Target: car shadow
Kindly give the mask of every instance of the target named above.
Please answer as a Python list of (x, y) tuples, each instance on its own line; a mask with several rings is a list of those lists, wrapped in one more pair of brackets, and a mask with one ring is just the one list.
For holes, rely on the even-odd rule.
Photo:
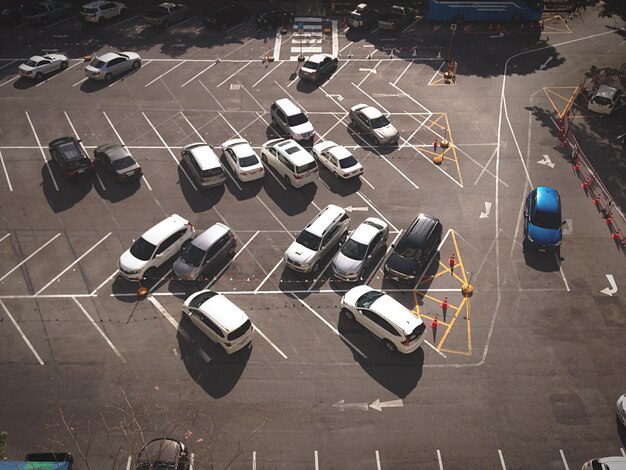
[(124, 81), (124, 79), (138, 72), (141, 68), (137, 69), (131, 70), (115, 76), (109, 81), (103, 80), (98, 80), (88, 79), (80, 84), (80, 90), (86, 93), (91, 93), (99, 91), (119, 81)]
[(223, 350), (212, 342), (189, 320), (183, 315), (176, 333), (182, 360), (191, 378), (207, 393), (214, 398), (222, 398), (233, 390), (240, 378), (250, 357), (252, 348), (249, 346), (231, 355), (225, 354)]
[(393, 353), (388, 352), (382, 343), (357, 322), (348, 320), (342, 313), (338, 313), (338, 329), (343, 339), (348, 341), (362, 352), (366, 357), (364, 357), (353, 349), (347, 342), (346, 346), (351, 348), (355, 359), (366, 373), (382, 386), (400, 398), (405, 398), (414, 390), (422, 376), (424, 360), (423, 348), (419, 348), (411, 354)]
[(225, 161), (225, 157), (221, 157), (221, 162), (224, 170), (227, 174), (225, 185), (233, 196), (239, 201), (250, 199), (255, 197), (259, 192), (263, 185), (262, 181), (265, 177), (256, 180), (245, 182), (240, 181)]
[(96, 165), (97, 178), (98, 176), (101, 181), (94, 181), (94, 185), (96, 190), (101, 197), (113, 203), (118, 202), (131, 196), (139, 190), (141, 186), (141, 178), (126, 182), (117, 182), (112, 174), (104, 169), (100, 166)]
[(362, 149), (370, 151), (376, 155), (376, 151), (377, 152), (382, 155), (387, 155), (393, 152), (398, 149), (397, 143), (392, 144), (390, 145), (380, 146), (373, 142), (370, 137), (363, 135), (357, 131), (351, 123), (349, 123), (346, 128), (350, 136), (353, 140), (355, 144), (361, 147)]
[(14, 81), (13, 86), (16, 89), (20, 90), (24, 90), (31, 89), (46, 80), (44, 80), (30, 79), (22, 77), (21, 77)]
[(42, 179), (42, 188), (47, 201), (53, 211), (58, 213), (69, 209), (79, 202), (91, 191), (93, 184), (93, 175), (89, 174), (80, 175), (68, 181), (57, 166), (57, 165), (48, 160), (42, 167), (41, 171)]
[(211, 188), (202, 189), (200, 188), (196, 189), (188, 177), (189, 173), (183, 166), (184, 165), (181, 161), (178, 166), (179, 185), (187, 203), (194, 213), (198, 213), (206, 211), (215, 206), (221, 199), (225, 191), (225, 185), (222, 185)]
[(617, 432), (622, 445), (626, 447), (626, 426), (624, 426), (621, 422), (619, 418), (616, 413), (616, 420)]
[(127, 303), (134, 303), (146, 298), (138, 295), (138, 288), (144, 285), (137, 282), (128, 281), (118, 273), (111, 285), (111, 292), (116, 299), (116, 300)]
[(539, 252), (531, 248), (527, 248), (523, 250), (525, 263), (529, 267), (538, 271), (545, 272), (554, 272), (560, 270), (560, 261), (565, 261), (560, 255), (560, 250), (553, 253), (550, 252), (544, 253)]
[(317, 192), (317, 185), (313, 182), (299, 188), (294, 188), (283, 181), (280, 184), (277, 180), (281, 177), (268, 165), (266, 165), (266, 175), (264, 178), (263, 187), (266, 193), (280, 208), (286, 215), (292, 216), (304, 212), (312, 202)]
[(361, 179), (357, 176), (349, 179), (343, 179), (339, 177), (334, 177), (332, 172), (320, 164), (319, 177), (333, 193), (342, 196), (347, 196), (356, 193), (361, 189), (362, 183)]

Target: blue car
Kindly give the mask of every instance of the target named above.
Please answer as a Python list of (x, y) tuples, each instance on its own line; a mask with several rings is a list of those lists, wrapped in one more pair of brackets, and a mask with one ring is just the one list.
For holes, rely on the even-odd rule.
[(553, 188), (539, 186), (530, 192), (527, 198), (524, 213), (524, 247), (529, 246), (533, 247), (543, 252), (557, 249), (561, 245), (562, 239), (562, 227), (564, 223), (561, 219), (561, 205), (559, 193)]

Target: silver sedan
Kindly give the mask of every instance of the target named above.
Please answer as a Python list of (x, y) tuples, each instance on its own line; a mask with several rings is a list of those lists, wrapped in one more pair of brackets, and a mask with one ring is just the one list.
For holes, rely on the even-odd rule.
[(33, 56), (24, 63), (20, 65), (18, 69), (21, 77), (40, 79), (46, 74), (59, 70), (65, 70), (68, 66), (68, 59), (65, 55), (59, 54), (48, 54), (41, 56), (37, 55)]
[(141, 58), (137, 53), (131, 52), (110, 52), (98, 57), (95, 57), (85, 69), (85, 74), (89, 79), (110, 81), (114, 76), (119, 75), (127, 71), (136, 69), (141, 66)]

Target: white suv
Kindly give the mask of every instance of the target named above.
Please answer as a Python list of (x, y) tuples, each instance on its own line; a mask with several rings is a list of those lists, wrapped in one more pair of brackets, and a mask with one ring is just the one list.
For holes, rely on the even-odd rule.
[(337, 205), (329, 204), (304, 228), (285, 252), (285, 259), (287, 266), (297, 271), (304, 272), (316, 271), (322, 257), (326, 254), (337, 244), (346, 239), (350, 219), (345, 210)]
[(307, 117), (297, 105), (287, 98), (283, 98), (276, 101), (271, 105), (270, 112), (272, 123), (280, 128), (282, 132), (289, 135), (293, 139), (297, 141), (308, 140), (313, 138), (315, 133), (313, 126)]
[(196, 234), (194, 227), (190, 222), (177, 214), (173, 214), (148, 230), (125, 252), (121, 256), (119, 260), (119, 269), (122, 276), (130, 281), (139, 281), (143, 279), (155, 279), (157, 268), (178, 253), (184, 245), (192, 240)]
[(102, 23), (106, 20), (123, 15), (127, 10), (126, 4), (119, 2), (97, 0), (82, 6), (81, 15), (86, 22)]
[(278, 172), (286, 184), (296, 187), (300, 187), (312, 182), (317, 179), (319, 173), (319, 169), (314, 157), (295, 141), (290, 139), (284, 139), (281, 138), (268, 141), (262, 145), (261, 152), (261, 158), (264, 163), (268, 164)]

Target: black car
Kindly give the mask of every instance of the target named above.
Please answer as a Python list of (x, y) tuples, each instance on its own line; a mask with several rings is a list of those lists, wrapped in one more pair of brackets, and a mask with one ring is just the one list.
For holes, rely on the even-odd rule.
[(129, 152), (125, 148), (118, 144), (104, 144), (97, 147), (94, 152), (95, 160), (115, 176), (116, 181), (122, 182), (139, 179), (143, 175), (141, 166), (137, 163)]
[(263, 28), (268, 29), (281, 26), (286, 26), (294, 21), (294, 13), (290, 10), (272, 8), (274, 9), (268, 9), (258, 12), (255, 18), (255, 21), (258, 28)]
[(157, 438), (149, 442), (141, 449), (136, 466), (136, 470), (159, 470), (163, 469), (182, 470), (189, 470), (189, 459), (188, 450), (182, 442), (171, 438)]
[(406, 231), (396, 246), (392, 245), (393, 251), (387, 260), (384, 269), (386, 277), (395, 281), (415, 283), (426, 267), (433, 256), (437, 251), (442, 238), (442, 223), (436, 218), (426, 214), (420, 214)]
[(312, 54), (306, 61), (299, 70), (298, 74), (301, 79), (308, 80), (318, 83), (326, 79), (337, 69), (338, 63), (338, 59), (329, 54)]
[(203, 21), (207, 26), (224, 30), (251, 18), (251, 14), (245, 7), (234, 4), (230, 4), (205, 12)]
[(90, 158), (84, 153), (80, 145), (80, 141), (71, 136), (59, 138), (49, 142), (49, 151), (53, 159), (65, 175), (67, 179), (85, 173), (90, 172), (94, 169), (94, 164)]

